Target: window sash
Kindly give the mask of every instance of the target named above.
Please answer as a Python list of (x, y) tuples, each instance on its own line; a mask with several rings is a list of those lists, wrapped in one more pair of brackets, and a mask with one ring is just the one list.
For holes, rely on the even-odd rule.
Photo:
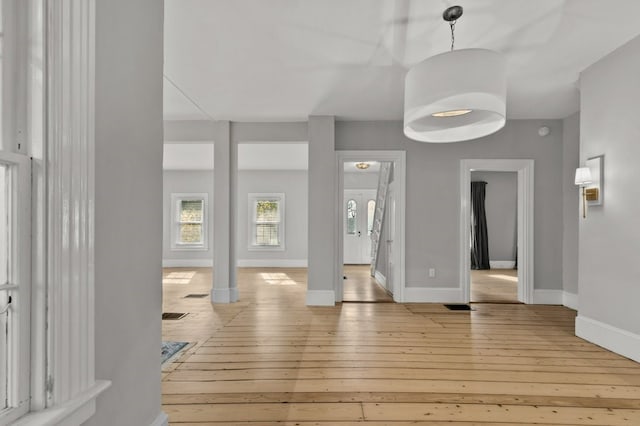
[[(207, 217), (208, 213), (207, 200), (207, 194), (203, 193), (193, 194), (171, 193), (171, 201), (174, 207), (172, 208), (171, 249), (176, 250), (207, 250)], [(187, 209), (191, 209), (194, 214), (182, 214)], [(193, 208), (198, 205), (200, 207)]]
[[(250, 228), (249, 237), (249, 249), (267, 249), (284, 250), (284, 194), (249, 194), (249, 224)], [(261, 202), (273, 203), (275, 207), (265, 214), (261, 214), (258, 210)]]

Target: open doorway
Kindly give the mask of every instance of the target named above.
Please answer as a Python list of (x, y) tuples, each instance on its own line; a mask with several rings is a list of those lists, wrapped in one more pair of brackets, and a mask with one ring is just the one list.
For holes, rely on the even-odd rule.
[(372, 249), (372, 241), (378, 184), (380, 179), (381, 163), (376, 161), (344, 162), (343, 173), (344, 190), (343, 195), (343, 251), (344, 255), (343, 268), (344, 279), (343, 302), (389, 302), (393, 301), (390, 293), (379, 279), (371, 275)]
[[(506, 268), (499, 273), (489, 273), (487, 278), (502, 281), (503, 287), (512, 289), (507, 282), (516, 282), (516, 301), (524, 303), (533, 303), (533, 265), (534, 179), (534, 161), (527, 159), (469, 159), (461, 160), (460, 173), (460, 191), (461, 197), (460, 220), (460, 270), (462, 298), (465, 303), (472, 300), (471, 288), (472, 278), (472, 255), (470, 251), (472, 244), (472, 196), (471, 191), (472, 183), (472, 174), (476, 173), (476, 177), (481, 176), (475, 172), (514, 172), (517, 176), (516, 205), (516, 252), (514, 261), (517, 266), (515, 274), (505, 273)], [(480, 255), (476, 256), (485, 257), (484, 262), (490, 261), (488, 254)], [(494, 264), (495, 266), (511, 266), (504, 264)], [(479, 276), (476, 281), (482, 280)], [(484, 188), (487, 185), (479, 185)]]
[(335, 289), (337, 301), (352, 302), (381, 302), (402, 301), (403, 294), (404, 260), (404, 217), (396, 211), (403, 212), (404, 178), (404, 152), (388, 151), (339, 151), (337, 154), (339, 175), (338, 194), (339, 218), (337, 264), (341, 266), (339, 279)]
[(502, 171), (471, 171), (471, 215), (470, 219), (471, 233), (470, 255), (471, 259), (471, 283), (470, 301), (482, 303), (519, 303), (517, 292), (518, 287), (517, 264), (517, 173)]

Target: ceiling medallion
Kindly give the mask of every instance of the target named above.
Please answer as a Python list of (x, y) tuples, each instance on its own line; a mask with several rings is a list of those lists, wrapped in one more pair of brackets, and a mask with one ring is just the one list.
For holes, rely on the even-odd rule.
[(404, 133), (409, 138), (422, 142), (443, 143), (463, 141), (479, 138), (494, 133), (503, 127), (506, 121), (506, 61), (499, 52), (479, 48), (454, 50), (456, 21), (462, 16), (463, 10), (462, 6), (453, 6), (444, 10), (443, 19), (449, 23), (451, 31), (451, 51), (432, 56), (417, 64), (407, 72), (405, 83)]

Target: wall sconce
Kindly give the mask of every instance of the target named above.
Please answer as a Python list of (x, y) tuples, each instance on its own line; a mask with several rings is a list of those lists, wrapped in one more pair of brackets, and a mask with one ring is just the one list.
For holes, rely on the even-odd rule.
[(587, 192), (586, 186), (592, 183), (592, 179), (590, 169), (587, 167), (581, 167), (576, 169), (575, 178), (575, 184), (582, 188), (583, 208), (583, 218), (586, 218), (586, 205), (587, 195), (586, 190)]
[(602, 205), (603, 201), (603, 188), (604, 190), (603, 179), (604, 175), (603, 171), (604, 155), (599, 155), (601, 156), (592, 157), (586, 160), (585, 166), (576, 169), (575, 180), (575, 184), (582, 188), (583, 208), (583, 218), (586, 218), (586, 212), (587, 206)]

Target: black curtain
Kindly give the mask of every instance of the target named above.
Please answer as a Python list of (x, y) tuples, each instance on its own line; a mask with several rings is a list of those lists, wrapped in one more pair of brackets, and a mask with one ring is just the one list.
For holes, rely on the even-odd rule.
[(490, 269), (489, 262), (489, 257), (487, 228), (485, 208), (485, 192), (487, 182), (471, 182), (471, 269)]

